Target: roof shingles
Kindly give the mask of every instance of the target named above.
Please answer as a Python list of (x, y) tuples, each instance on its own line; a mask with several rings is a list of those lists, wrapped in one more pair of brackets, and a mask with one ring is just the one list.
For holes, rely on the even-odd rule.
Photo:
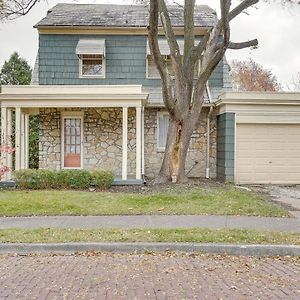
[[(146, 27), (148, 24), (149, 11), (147, 6), (139, 5), (130, 5), (84, 4), (58, 4), (48, 11), (47, 16), (35, 25), (35, 27), (46, 26), (84, 26), (107, 27)], [(208, 6), (204, 5), (196, 5), (195, 8), (194, 22), (196, 27), (210, 27), (214, 25), (217, 19), (215, 11)], [(177, 6), (172, 5), (168, 7), (172, 24), (175, 27), (183, 27), (183, 8), (177, 5)]]

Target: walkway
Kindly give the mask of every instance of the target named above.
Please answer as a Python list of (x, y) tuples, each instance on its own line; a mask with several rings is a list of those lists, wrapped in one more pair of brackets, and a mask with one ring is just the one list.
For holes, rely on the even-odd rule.
[(0, 217), (0, 229), (9, 228), (167, 228), (210, 228), (212, 229), (227, 228), (265, 230), (273, 231), (292, 232), (296, 232), (300, 233), (300, 219), (286, 218), (257, 217), (235, 216), (216, 216), (170, 215), (156, 215), (152, 216), (146, 215), (140, 215), (136, 216), (51, 216), (29, 217)]

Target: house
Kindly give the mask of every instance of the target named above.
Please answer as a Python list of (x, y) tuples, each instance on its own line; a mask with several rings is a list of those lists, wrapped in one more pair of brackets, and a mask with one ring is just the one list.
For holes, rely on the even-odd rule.
[[(2, 126), (2, 144), (10, 143), (12, 111), (15, 111), (15, 170), (28, 168), (28, 145), (29, 115), (40, 114), (40, 168), (45, 169), (110, 169), (116, 174), (116, 184), (137, 184), (143, 182), (144, 177), (155, 177), (159, 170), (163, 156), (169, 118), (162, 100), (161, 84), (157, 71), (151, 58), (147, 40), (148, 9), (144, 6), (120, 5), (99, 5), (58, 4), (47, 12), (47, 16), (35, 25), (39, 35), (39, 46), (31, 86), (4, 86), (0, 94)], [(224, 59), (217, 67), (208, 82), (202, 120), (198, 130), (193, 134), (187, 158), (187, 174), (192, 177), (215, 177), (239, 183), (254, 183), (259, 176), (261, 182), (272, 182), (270, 164), (265, 162), (269, 157), (268, 141), (263, 145), (257, 142), (257, 155), (254, 151), (254, 140), (260, 136), (252, 133), (263, 132), (270, 139), (269, 128), (275, 122), (279, 120), (281, 137), (287, 137), (291, 129), (293, 133), (289, 140), (289, 146), (298, 148), (300, 142), (294, 142), (293, 137), (300, 141), (299, 131), (300, 117), (299, 94), (232, 93), (228, 65)], [(198, 5), (195, 9), (195, 26), (196, 42), (217, 21), (215, 12), (207, 6)], [(178, 6), (170, 6), (171, 17), (179, 45), (183, 48), (183, 10)], [(289, 182), (300, 183), (300, 158), (293, 152), (287, 152), (294, 155), (288, 165), (294, 170)], [(162, 34), (159, 40), (161, 53), (168, 59), (169, 48)], [(266, 147), (264, 163), (257, 160), (262, 146)], [(12, 166), (12, 154), (4, 154), (7, 165)], [(283, 107), (292, 120), (279, 114)], [(260, 108), (264, 109), (264, 120), (260, 118)], [(285, 174), (278, 179), (284, 181), (289, 177)], [(287, 145), (285, 141), (279, 140), (278, 144)], [(260, 167), (266, 171), (260, 175)], [(279, 166), (284, 163), (280, 159)], [(273, 95), (277, 100), (273, 102)]]

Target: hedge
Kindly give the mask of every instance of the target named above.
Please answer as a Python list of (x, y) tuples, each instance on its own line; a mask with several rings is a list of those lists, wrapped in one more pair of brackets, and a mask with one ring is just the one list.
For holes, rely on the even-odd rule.
[(56, 171), (52, 170), (40, 170), (28, 169), (26, 170), (20, 170), (14, 172), (14, 178), (16, 182), (17, 188), (24, 189), (86, 189), (90, 187), (94, 187), (100, 189), (108, 189), (112, 185), (114, 177), (112, 171), (102, 171), (94, 170), (96, 171), (78, 170), (60, 170)]

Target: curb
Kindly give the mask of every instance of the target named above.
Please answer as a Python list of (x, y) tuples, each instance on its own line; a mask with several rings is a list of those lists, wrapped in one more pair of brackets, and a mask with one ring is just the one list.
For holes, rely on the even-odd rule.
[(84, 252), (88, 251), (120, 253), (143, 253), (148, 251), (159, 252), (171, 251), (186, 252), (194, 252), (214, 254), (223, 254), (239, 256), (300, 256), (300, 246), (288, 245), (273, 245), (225, 244), (177, 243), (48, 243), (0, 243), (0, 254), (23, 254), (23, 255), (35, 253), (52, 254), (69, 254), (77, 252)]

